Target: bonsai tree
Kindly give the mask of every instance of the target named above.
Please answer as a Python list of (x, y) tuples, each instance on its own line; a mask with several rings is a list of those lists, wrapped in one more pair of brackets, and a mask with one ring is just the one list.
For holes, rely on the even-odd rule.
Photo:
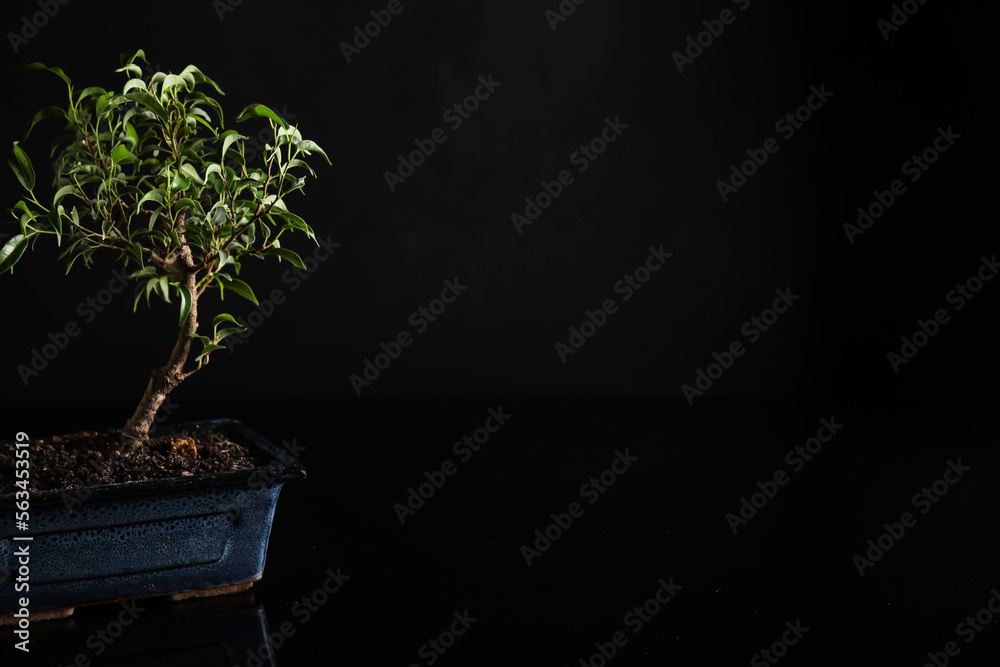
[[(145, 443), (158, 410), (168, 395), (185, 379), (205, 366), (224, 338), (242, 329), (229, 313), (215, 314), (208, 329), (200, 334), (200, 299), (209, 288), (217, 288), (222, 299), (228, 291), (258, 304), (251, 287), (238, 278), (242, 259), (273, 256), (304, 269), (300, 256), (279, 242), (285, 232), (301, 232), (318, 244), (310, 225), (286, 208), (284, 197), (304, 187), (306, 174), (317, 176), (304, 158), (316, 153), (331, 163), (325, 152), (265, 105), (251, 103), (235, 119), (265, 118), (274, 136), (262, 153), (263, 165), (252, 166), (244, 159), (247, 137), (224, 127), (222, 108), (203, 88), (225, 95), (216, 83), (191, 64), (177, 74), (156, 72), (144, 78), (136, 59), (148, 62), (141, 49), (132, 55), (123, 54), (119, 70), (128, 78), (120, 93), (90, 86), (78, 92), (62, 69), (32, 62), (21, 69), (47, 70), (62, 79), (68, 87), (68, 105), (41, 108), (29, 123), (24, 140), (39, 121), (57, 117), (66, 123), (67, 133), (54, 140), (55, 172), (52, 195), (36, 193), (36, 174), (26, 153), (16, 140), (6, 159), (27, 193), (10, 210), (20, 229), (0, 250), (0, 273), (10, 270), (41, 236), (53, 236), (69, 271), (78, 260), (89, 268), (94, 252), (112, 253), (129, 268), (136, 284), (133, 311), (152, 295), (179, 305), (179, 331), (165, 364), (153, 370), (139, 405), (122, 430), (122, 440), (136, 446)], [(202, 344), (189, 365), (194, 343)]]

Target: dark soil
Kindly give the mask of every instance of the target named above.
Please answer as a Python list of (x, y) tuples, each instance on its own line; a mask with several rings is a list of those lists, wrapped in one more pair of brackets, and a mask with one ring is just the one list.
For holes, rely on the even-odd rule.
[[(185, 476), (203, 473), (249, 468), (264, 464), (245, 446), (232, 440), (220, 429), (211, 425), (204, 425), (152, 436), (147, 445), (136, 448), (119, 443), (120, 431), (88, 432), (30, 440), (30, 491), (64, 489)], [(15, 442), (0, 444), (0, 495), (15, 492)]]

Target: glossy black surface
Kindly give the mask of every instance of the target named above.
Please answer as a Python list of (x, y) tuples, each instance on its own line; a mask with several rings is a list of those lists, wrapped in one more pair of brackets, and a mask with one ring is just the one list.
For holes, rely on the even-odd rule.
[[(778, 400), (717, 401), (693, 408), (676, 401), (541, 402), (519, 401), (187, 404), (176, 415), (187, 420), (228, 413), (278, 443), (294, 443), (310, 473), (306, 480), (286, 485), (278, 504), (264, 578), (252, 589), (272, 632), (286, 635), (273, 655), (278, 665), (298, 665), (322, 657), (352, 663), (430, 664), (424, 644), (447, 630), (458, 612), (477, 619), (440, 659), (442, 664), (577, 664), (620, 631), (629, 638), (613, 659), (617, 664), (652, 665), (711, 657), (742, 664), (781, 638), (787, 621), (809, 629), (781, 664), (824, 664), (861, 658), (913, 665), (955, 640), (968, 661), (993, 659), (998, 653), (997, 625), (988, 625), (967, 645), (955, 627), (987, 605), (1000, 568), (1000, 547), (992, 523), (999, 460), (983, 405), (942, 399), (870, 405), (786, 398)], [(393, 507), (448, 458), (458, 470), (403, 524)], [(854, 559), (907, 510), (916, 516), (916, 524), (860, 577)], [(791, 478), (734, 536), (726, 517), (780, 469)], [(583, 514), (528, 567), (521, 549), (573, 502), (581, 502)], [(454, 454), (454, 443), (481, 425), (490, 407), (512, 416), (467, 463)], [(815, 435), (822, 418), (844, 426), (799, 472), (785, 462), (786, 453)], [(611, 466), (617, 449), (638, 459), (591, 505), (579, 487)], [(660, 580), (680, 586), (674, 598), (639, 631), (624, 615), (656, 594)], [(923, 515), (912, 497), (942, 478), (950, 460), (971, 468)]]
[[(241, 274), (270, 306), (210, 299), (203, 312), (231, 311), (254, 330), (177, 390), (166, 409), (171, 421), (235, 417), (276, 443), (294, 442), (310, 475), (281, 491), (264, 578), (253, 590), (271, 631), (290, 635), (275, 652), (275, 664), (432, 664), (424, 647), (466, 612), (477, 619), (433, 665), (581, 665), (620, 631), (627, 639), (607, 665), (769, 664), (761, 654), (793, 627), (809, 628), (777, 665), (926, 664), (954, 644), (948, 664), (996, 664), (1000, 626), (987, 606), (1000, 584), (1000, 538), (997, 533), (996, 324), (1000, 282), (987, 278), (999, 245), (990, 210), (995, 177), (994, 46), (999, 4), (978, 2), (611, 2), (411, 2), (349, 63), (343, 46), (386, 2), (189, 3), (180, 30), (137, 19), (135, 2), (69, 3), (7, 62), (60, 64), (79, 82), (122, 83), (111, 71), (122, 51), (143, 47), (162, 70), (196, 64), (223, 85), (227, 120), (254, 101), (279, 109), (332, 156), (293, 207), (334, 250), (322, 260), (307, 243), (281, 242), (312, 260), (309, 272), (294, 273), (284, 264), (246, 262)], [(5, 370), (0, 376), (4, 436), (120, 424), (131, 414), (152, 365), (164, 362), (177, 304), (133, 315), (129, 289), (97, 313), (87, 305), (112, 279), (110, 264), (64, 278), (51, 244), (3, 281)], [(527, 227), (511, 221), (617, 116), (630, 127)], [(21, 123), (38, 107), (64, 99), (58, 79), (9, 74)], [(388, 188), (385, 174), (439, 126), (449, 136), (403, 184)], [(521, 548), (576, 501), (583, 512), (529, 568)], [(441, 115), (489, 76), (503, 84), (456, 130)], [(673, 255), (628, 302), (614, 287), (661, 246)], [(691, 406), (683, 393), (736, 340), (745, 351)], [(565, 360), (557, 348), (612, 296), (620, 309)], [(727, 518), (781, 471), (786, 481), (735, 534)], [(672, 579), (677, 595), (640, 630), (625, 615)], [(446, 279), (468, 289), (422, 330), (409, 318), (439, 295)], [(770, 307), (780, 289), (801, 297), (753, 340), (742, 328)], [(854, 561), (909, 511), (908, 527), (862, 575)], [(734, 194), (719, 187), (770, 139), (780, 145)], [(587, 483), (627, 451), (636, 460), (594, 504)], [(81, 331), (35, 375), (21, 370), (71, 322)], [(737, 18), (684, 68), (682, 54), (727, 8)], [(775, 124), (807, 103), (815, 87), (833, 94), (790, 136)], [(438, 473), (445, 483), (403, 523), (394, 506)], [(354, 380), (404, 332), (414, 339), (367, 385)], [(513, 416), (475, 454), (465, 443), (499, 406)], [(791, 451), (816, 436), (824, 419), (844, 426), (810, 461)], [(16, 0), (3, 8), (10, 30), (37, 10), (37, 0)], [(898, 180), (891, 205), (858, 235), (859, 209), (876, 211)], [(55, 129), (38, 127), (25, 149), (42, 156)], [(954, 141), (925, 169), (913, 165), (935, 141)], [(577, 9), (554, 29), (548, 13), (572, 3)], [(946, 478), (936, 502), (918, 496)], [(992, 621), (967, 634), (981, 608)], [(85, 647), (62, 646), (64, 665)], [(79, 49), (79, 31), (102, 36)], [(3, 190), (10, 206), (17, 184), (11, 179)]]

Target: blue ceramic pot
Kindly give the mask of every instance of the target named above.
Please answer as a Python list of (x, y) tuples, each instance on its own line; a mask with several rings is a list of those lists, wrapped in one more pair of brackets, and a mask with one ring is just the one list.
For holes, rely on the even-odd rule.
[[(244, 584), (260, 579), (264, 567), (268, 541), (278, 494), (286, 480), (305, 477), (305, 468), (285, 452), (234, 419), (178, 424), (177, 429), (199, 425), (220, 425), (232, 439), (249, 447), (268, 463), (255, 468), (148, 481), (90, 487), (83, 502), (67, 502), (63, 489), (30, 493), (30, 528), (26, 533), (14, 530), (15, 495), (0, 495), (0, 601), (0, 615), (18, 611), (20, 598), (28, 598), (30, 612), (91, 604), (121, 599), (165, 595)], [(20, 558), (14, 554), (27, 545), (30, 553), (28, 591), (15, 590)], [(33, 537), (31, 541), (14, 540), (14, 537)]]

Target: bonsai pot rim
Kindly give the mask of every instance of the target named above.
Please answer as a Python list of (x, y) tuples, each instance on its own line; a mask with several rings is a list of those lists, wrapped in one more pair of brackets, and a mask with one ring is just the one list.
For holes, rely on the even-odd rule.
[[(235, 419), (219, 418), (180, 423), (171, 425), (155, 435), (169, 435), (183, 429), (214, 427), (220, 428), (231, 438), (269, 459), (268, 463), (255, 467), (145, 480), (102, 485), (54, 489), (29, 492), (32, 510), (63, 504), (62, 499), (64, 495), (86, 489), (88, 493), (88, 501), (112, 501), (142, 493), (168, 492), (173, 493), (191, 491), (209, 487), (215, 488), (244, 485), (248, 481), (265, 473), (272, 483), (307, 477), (305, 467), (287, 452), (253, 431), (243, 423)], [(0, 510), (15, 507), (16, 492), (0, 495)]]

